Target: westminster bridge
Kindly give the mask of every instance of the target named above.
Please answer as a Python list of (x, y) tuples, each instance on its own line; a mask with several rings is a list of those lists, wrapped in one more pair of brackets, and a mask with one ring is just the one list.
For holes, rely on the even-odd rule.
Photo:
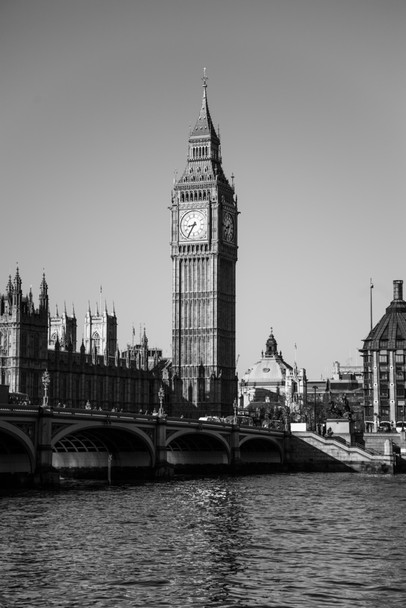
[(266, 429), (220, 422), (201, 421), (131, 413), (95, 410), (41, 407), (21, 405), (0, 405), (0, 474), (3, 479), (10, 477), (20, 483), (32, 483), (41, 486), (58, 484), (61, 477), (82, 477), (114, 480), (154, 477), (167, 477), (174, 473), (201, 470), (233, 471), (253, 467), (268, 470), (279, 470), (284, 467), (287, 435), (283, 430)]

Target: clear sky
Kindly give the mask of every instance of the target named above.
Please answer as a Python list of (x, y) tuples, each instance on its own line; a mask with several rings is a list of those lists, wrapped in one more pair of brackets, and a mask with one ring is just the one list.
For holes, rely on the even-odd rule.
[(220, 125), (224, 171), (228, 177), (234, 172), (239, 204), (239, 260), (237, 266), (237, 347), (240, 375), (259, 358), (272, 327), (285, 360), (306, 368), (310, 380), (330, 376), (333, 362), (359, 364), (358, 351), (370, 328), (369, 300), (371, 276), (373, 280), (373, 317), (376, 324), (392, 299), (392, 280), (406, 278), (405, 234), (406, 230), (406, 1), (397, 0), (0, 0), (0, 161), (1, 229), (0, 290), (4, 294), (9, 274), (13, 276), (18, 262), (25, 292), (32, 286), (36, 302), (44, 268), (49, 288), (51, 311), (75, 308), (80, 342), (86, 308), (94, 310), (101, 296), (110, 311), (115, 305), (121, 349), (146, 325), (150, 346), (160, 346), (169, 357), (171, 350), (171, 314), (170, 199), (174, 173), (185, 168), (189, 126), (195, 123), (200, 109), (203, 66), (207, 68), (209, 106), (214, 123)]

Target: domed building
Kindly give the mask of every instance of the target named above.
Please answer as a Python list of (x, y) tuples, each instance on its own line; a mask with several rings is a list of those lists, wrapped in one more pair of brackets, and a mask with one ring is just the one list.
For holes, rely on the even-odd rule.
[(378, 426), (383, 424), (389, 427), (403, 422), (405, 418), (406, 338), (406, 303), (403, 299), (403, 280), (394, 280), (393, 285), (393, 298), (384, 315), (371, 331), (364, 341), (363, 347), (360, 351), (363, 357), (365, 406), (364, 416), (366, 427), (370, 430), (377, 430)]
[(240, 407), (247, 408), (254, 403), (260, 406), (269, 403), (279, 403), (282, 396), (285, 405), (289, 406), (294, 411), (299, 409), (301, 403), (306, 403), (306, 388), (307, 382), (305, 369), (298, 370), (295, 362), (293, 367), (284, 360), (281, 352), (278, 352), (278, 346), (271, 327), (271, 332), (266, 342), (266, 349), (261, 354), (261, 359), (254, 364), (244, 375), (240, 383)]

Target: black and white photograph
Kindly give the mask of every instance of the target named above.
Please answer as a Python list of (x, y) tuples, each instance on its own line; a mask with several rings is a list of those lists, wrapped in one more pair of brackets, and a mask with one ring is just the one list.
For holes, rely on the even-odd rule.
[(406, 604), (406, 417), (406, 0), (0, 0), (0, 572), (0, 608), (400, 608)]

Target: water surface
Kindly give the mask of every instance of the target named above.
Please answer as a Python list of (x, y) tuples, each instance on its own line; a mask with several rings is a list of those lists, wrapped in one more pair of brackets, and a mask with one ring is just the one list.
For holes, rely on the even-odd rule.
[(55, 492), (28, 491), (0, 498), (1, 532), (0, 570), (1, 574), (0, 607), (70, 607), (195, 607), (309, 607), (394, 607), (406, 605), (406, 562), (404, 555), (406, 516), (406, 476), (366, 476), (354, 474), (307, 474), (303, 473), (185, 480), (116, 487), (100, 486), (67, 487)]

